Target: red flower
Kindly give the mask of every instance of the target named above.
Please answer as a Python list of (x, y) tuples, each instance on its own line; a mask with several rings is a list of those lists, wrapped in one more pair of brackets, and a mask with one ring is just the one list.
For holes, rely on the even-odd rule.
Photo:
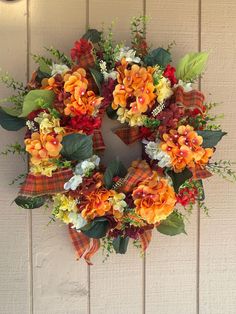
[(164, 70), (163, 76), (169, 79), (171, 83), (172, 86), (177, 83), (177, 78), (176, 80), (175, 73), (176, 69), (169, 64), (165, 67), (167, 68)]
[(80, 40), (75, 42), (74, 46), (71, 50), (71, 57), (74, 62), (76, 59), (80, 59), (81, 56), (89, 54), (92, 52), (93, 46), (91, 42), (85, 39), (81, 38)]
[(104, 98), (102, 102), (103, 106), (104, 109), (108, 107), (108, 106), (112, 104), (113, 100), (113, 92), (115, 88), (116, 85), (116, 81), (111, 78), (109, 78), (108, 81), (103, 83), (102, 88), (102, 94), (103, 98)]
[(93, 133), (95, 129), (99, 129), (101, 126), (101, 119), (100, 117), (82, 116), (76, 116), (72, 118), (71, 118), (68, 124), (71, 128), (76, 130), (83, 131), (83, 133), (89, 135)]
[(47, 113), (49, 112), (45, 109), (39, 109), (32, 111), (27, 117), (28, 120), (33, 121), (41, 112), (45, 112)]
[(189, 204), (193, 204), (195, 203), (198, 196), (198, 191), (196, 187), (190, 188), (186, 187), (181, 189), (180, 190), (177, 196), (176, 194), (177, 202), (179, 203), (183, 206), (185, 207), (186, 206)]

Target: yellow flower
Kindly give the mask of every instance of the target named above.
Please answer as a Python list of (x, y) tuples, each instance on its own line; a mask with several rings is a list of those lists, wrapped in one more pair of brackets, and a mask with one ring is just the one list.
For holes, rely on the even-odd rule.
[(61, 133), (62, 134), (64, 133), (64, 129), (61, 127), (60, 126), (60, 119), (58, 119), (54, 117), (47, 113), (43, 112), (38, 117), (34, 119), (35, 121), (35, 122), (39, 123), (40, 127), (40, 133), (47, 134), (53, 132), (57, 133), (57, 134)]
[(136, 126), (143, 126), (145, 118), (146, 118), (145, 115), (139, 114), (135, 114), (131, 113), (128, 109), (120, 107), (117, 111), (118, 118), (116, 119), (122, 123), (128, 122), (131, 127)]
[(117, 193), (116, 191), (112, 190), (112, 195), (109, 199), (109, 200), (112, 205), (114, 210), (121, 212), (123, 212), (125, 207), (127, 206), (127, 204), (124, 200), (126, 196), (125, 195), (124, 193)]
[(50, 177), (52, 176), (53, 171), (57, 170), (57, 166), (56, 165), (46, 161), (36, 165), (31, 164), (30, 168), (30, 172), (36, 175), (42, 174), (43, 175)]
[(77, 212), (77, 201), (70, 196), (66, 196), (65, 194), (56, 194), (53, 198), (54, 204), (54, 208), (52, 212), (52, 214), (55, 218), (59, 219), (64, 222), (64, 223), (69, 224), (71, 219), (70, 220), (69, 214), (72, 212)]
[(159, 80), (157, 87), (156, 85), (157, 93), (157, 99), (159, 103), (162, 103), (163, 101), (171, 96), (172, 96), (173, 92), (171, 88), (171, 83), (167, 78), (163, 77)]

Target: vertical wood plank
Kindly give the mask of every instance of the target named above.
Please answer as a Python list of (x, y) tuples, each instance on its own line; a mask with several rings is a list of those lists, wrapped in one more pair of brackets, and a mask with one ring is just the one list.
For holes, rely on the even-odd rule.
[[(48, 226), (50, 211), (41, 209), (33, 210), (32, 222), (33, 234), (33, 270), (34, 314), (45, 313), (56, 314), (83, 314), (87, 313), (88, 294), (87, 267), (86, 263), (76, 261), (73, 248), (69, 238), (67, 227), (58, 223), (53, 223)], [(45, 53), (43, 47), (49, 47), (53, 46), (63, 51), (68, 54), (74, 43), (84, 33), (86, 24), (86, 0), (70, 0), (66, 1), (60, 0), (41, 0), (39, 1), (31, 1), (30, 10), (30, 25), (31, 53)], [(32, 72), (35, 66), (32, 62), (31, 67)]]
[[(105, 314), (107, 313), (120, 314), (126, 313), (133, 314), (138, 314), (143, 313), (143, 259), (139, 257), (138, 251), (133, 247), (131, 242), (127, 254), (122, 256), (116, 255), (112, 256), (104, 263), (102, 263), (103, 257), (100, 251), (94, 259), (94, 265), (90, 269), (90, 314)], [(114, 38), (119, 41), (127, 40), (126, 44), (129, 45), (129, 37), (130, 21), (133, 16), (137, 16), (143, 13), (143, 1), (133, 0), (129, 1), (121, 0), (110, 1), (106, 0), (99, 1), (93, 0), (89, 0), (89, 26), (99, 28), (104, 21), (106, 27), (111, 25), (112, 20), (116, 22), (114, 29)], [(131, 147), (126, 146), (110, 131), (120, 124), (105, 118), (103, 129), (103, 133), (107, 149), (104, 160), (105, 164), (117, 156), (128, 165), (130, 161), (140, 157), (140, 148), (137, 144)]]
[[(236, 272), (236, 214), (235, 210), (236, 198), (236, 193), (235, 185), (228, 183), (222, 179), (215, 177), (208, 181), (206, 188), (207, 202), (210, 211), (210, 219), (202, 215), (201, 219), (200, 246), (200, 314), (219, 314), (224, 313), (231, 314), (235, 313), (236, 305), (236, 288), (235, 284)], [(202, 81), (202, 88), (206, 93), (210, 93), (208, 99), (215, 102), (222, 102), (222, 105), (217, 108), (216, 113), (225, 113), (225, 117), (222, 123), (223, 129), (229, 133), (218, 145), (218, 149), (214, 160), (227, 159), (236, 160), (236, 141), (235, 122), (236, 108), (235, 104), (236, 94), (235, 88), (236, 66), (236, 4), (234, 0), (220, 1), (202, 0), (202, 50), (206, 50), (210, 51), (210, 56), (207, 70)]]
[[(28, 241), (29, 235), (27, 216), (27, 211), (19, 208), (11, 204), (17, 193), (17, 186), (9, 186), (9, 183), (19, 174), (26, 172), (26, 163), (18, 156), (1, 156), (0, 175), (0, 206), (1, 210), (0, 223), (0, 248), (1, 252), (0, 265), (0, 312), (5, 314), (22, 313), (30, 313), (30, 285), (29, 283), (30, 273), (28, 249), (29, 243)], [(27, 10), (26, 1), (25, 0), (15, 3), (0, 2), (0, 19), (1, 23), (0, 34), (1, 47), (0, 52), (0, 66), (3, 71), (7, 71), (19, 81), (26, 81), (26, 68), (27, 38), (26, 34), (27, 22)], [(6, 145), (18, 142), (23, 142), (23, 132), (9, 132), (0, 128), (0, 151), (6, 150)], [(10, 96), (13, 92), (0, 85), (0, 98)]]
[[(186, 230), (189, 236), (183, 235), (172, 237), (165, 236), (154, 232), (152, 242), (146, 254), (146, 313), (161, 313), (170, 314), (175, 313), (186, 314), (196, 314), (196, 291), (197, 279), (196, 275), (197, 231), (197, 216), (195, 210), (188, 224), (187, 222)], [(173, 64), (176, 65), (176, 61), (187, 52), (198, 51), (198, 1), (194, 0), (190, 1), (186, 0), (170, 1), (155, 1), (147, 0), (147, 6), (146, 10), (147, 14), (151, 19), (147, 29), (148, 40), (153, 43), (153, 47), (161, 46), (166, 48), (173, 39), (176, 43), (172, 50), (173, 60)]]

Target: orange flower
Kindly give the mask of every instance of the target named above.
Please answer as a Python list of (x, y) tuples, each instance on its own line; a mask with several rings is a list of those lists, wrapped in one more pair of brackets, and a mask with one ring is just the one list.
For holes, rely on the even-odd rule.
[(170, 155), (173, 168), (175, 172), (180, 172), (186, 167), (194, 169), (197, 165), (202, 167), (207, 164), (209, 159), (213, 154), (213, 150), (209, 148), (205, 149), (201, 146), (203, 141), (202, 137), (197, 134), (192, 127), (188, 125), (186, 126), (182, 125), (176, 130), (171, 130), (167, 135), (166, 132), (163, 136), (163, 140), (164, 140), (161, 144), (161, 149)]
[(156, 94), (154, 92), (155, 88), (152, 75), (154, 71), (153, 67), (144, 68), (146, 67), (141, 67), (135, 64), (131, 66), (131, 69), (128, 69), (128, 63), (122, 58), (121, 65), (117, 67), (118, 75), (117, 79), (119, 84), (118, 84), (113, 92), (113, 99), (112, 108), (116, 110), (119, 106), (124, 108), (128, 107), (131, 114), (143, 113), (153, 106), (156, 98)]
[(132, 194), (136, 208), (136, 213), (142, 217), (149, 224), (154, 224), (158, 222), (167, 218), (172, 212), (174, 208), (176, 201), (175, 193), (173, 188), (169, 185), (167, 180), (158, 176), (157, 172), (154, 170), (152, 176), (148, 178), (139, 184)]
[(90, 194), (86, 195), (87, 201), (87, 203), (81, 213), (83, 218), (84, 218), (89, 221), (90, 220), (94, 219), (96, 217), (100, 217), (105, 215), (105, 214), (111, 210), (112, 206), (112, 205), (109, 200), (109, 199), (112, 195), (110, 191), (109, 191), (104, 188), (105, 189), (98, 189), (91, 192)]
[(37, 165), (41, 164), (42, 162), (46, 161), (50, 158), (58, 158), (62, 147), (61, 143), (62, 139), (62, 135), (57, 135), (53, 133), (49, 134), (39, 134), (38, 132), (34, 132), (33, 134), (32, 132), (31, 138), (25, 140), (26, 150), (31, 156), (30, 160), (32, 164)]
[(73, 116), (80, 115), (86, 115), (84, 114), (92, 115), (100, 105), (103, 98), (101, 97), (97, 97), (93, 91), (87, 91), (84, 96), (75, 98), (75, 96), (79, 96), (78, 95), (72, 96), (71, 97), (64, 110), (65, 115), (69, 115)]
[(49, 78), (44, 78), (41, 83), (42, 85), (42, 89), (47, 90), (53, 90), (54, 92), (54, 93), (58, 94), (60, 92), (60, 88), (62, 85), (63, 81), (61, 82), (56, 80), (55, 77), (51, 77)]
[(86, 78), (86, 72), (84, 69), (80, 68), (71, 74), (66, 74), (64, 77), (65, 82), (64, 86), (64, 90), (72, 94), (74, 93), (77, 88), (77, 93), (80, 93), (80, 95), (84, 95), (87, 89), (88, 83), (88, 82)]

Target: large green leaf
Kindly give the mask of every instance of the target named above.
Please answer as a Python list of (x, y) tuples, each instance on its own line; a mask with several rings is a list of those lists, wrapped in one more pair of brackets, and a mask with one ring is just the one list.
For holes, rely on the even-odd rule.
[(2, 106), (1, 109), (8, 114), (12, 116), (17, 117), (21, 114), (22, 109), (21, 108), (17, 108), (14, 106)]
[(70, 160), (81, 161), (91, 157), (93, 153), (93, 144), (92, 137), (81, 134), (70, 134), (66, 136), (63, 139), (62, 143), (63, 147), (61, 151), (62, 156), (68, 160)]
[(127, 171), (124, 165), (119, 160), (115, 160), (111, 162), (110, 162), (109, 166), (106, 169), (104, 175), (104, 182), (106, 187), (108, 188), (112, 188), (113, 182), (113, 178), (116, 176), (123, 177), (126, 175)]
[(106, 110), (107, 115), (110, 119), (115, 120), (117, 120), (118, 117), (117, 112), (118, 111), (114, 110), (110, 105)]
[(124, 254), (126, 253), (129, 241), (129, 237), (125, 237), (119, 236), (113, 240), (113, 246), (115, 250), (115, 252), (120, 254)]
[(95, 239), (101, 238), (105, 236), (107, 232), (109, 227), (109, 223), (107, 219), (105, 217), (101, 217), (94, 220), (90, 223), (82, 228), (81, 229), (82, 232), (86, 235), (91, 238), (97, 238)]
[(158, 65), (164, 68), (171, 62), (171, 54), (166, 50), (162, 48), (158, 48), (153, 50), (149, 53), (149, 54), (145, 56), (144, 61), (148, 66), (153, 66)]
[(45, 197), (39, 196), (41, 197), (30, 197), (18, 196), (14, 201), (17, 205), (23, 208), (27, 209), (31, 209), (38, 208), (44, 205), (45, 201), (46, 201)]
[(199, 52), (195, 53), (191, 53), (187, 54), (181, 59), (180, 60), (176, 68), (176, 77), (186, 82), (192, 81), (196, 79), (202, 73), (205, 68), (206, 63), (208, 58), (208, 53), (206, 52)]
[(100, 71), (94, 68), (89, 68), (91, 74), (99, 90), (99, 91), (101, 95), (101, 85), (103, 81), (103, 76)]
[(5, 129), (9, 131), (17, 131), (25, 126), (25, 120), (8, 114), (3, 110), (0, 107), (0, 125)]
[(54, 95), (53, 91), (47, 90), (32, 90), (25, 96), (23, 104), (22, 112), (20, 116), (21, 117), (27, 117), (29, 113), (30, 113), (35, 110), (40, 108), (40, 100), (41, 100), (43, 104), (47, 104), (50, 106), (51, 106), (54, 100), (55, 94)]
[(173, 236), (182, 233), (186, 234), (185, 227), (182, 215), (175, 211), (173, 211), (167, 218), (167, 219), (162, 221), (161, 223), (157, 228), (158, 231), (163, 234)]
[(176, 173), (172, 170), (168, 170), (167, 173), (171, 178), (172, 180), (174, 189), (177, 194), (179, 190), (179, 188), (184, 182), (192, 177), (192, 173), (189, 169), (185, 168), (182, 172), (178, 173)]
[(198, 134), (203, 137), (203, 142), (202, 146), (205, 148), (211, 148), (216, 146), (217, 144), (222, 138), (224, 136), (228, 133), (224, 132), (223, 132), (219, 130), (217, 131), (208, 130), (205, 130), (201, 131), (197, 131)]
[(102, 34), (101, 32), (95, 29), (88, 29), (88, 31), (84, 34), (82, 38), (89, 40), (94, 43), (98, 43), (99, 42), (101, 38), (101, 34)]

